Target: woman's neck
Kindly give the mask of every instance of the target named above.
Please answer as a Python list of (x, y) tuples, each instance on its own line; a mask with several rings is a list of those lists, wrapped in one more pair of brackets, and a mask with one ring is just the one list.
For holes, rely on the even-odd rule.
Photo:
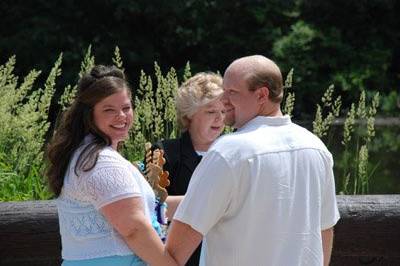
[(211, 145), (211, 143), (197, 143), (192, 140), (192, 143), (195, 151), (208, 151), (208, 150)]
[(188, 131), (192, 144), (195, 151), (207, 151), (211, 145), (212, 143), (212, 142), (205, 140), (204, 140), (199, 136), (195, 133)]
[(118, 146), (119, 142), (112, 142), (112, 144), (110, 145), (114, 150), (118, 151)]

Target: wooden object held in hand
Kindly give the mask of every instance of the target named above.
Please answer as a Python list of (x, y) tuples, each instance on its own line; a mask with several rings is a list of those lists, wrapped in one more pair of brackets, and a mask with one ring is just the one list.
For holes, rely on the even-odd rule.
[(145, 158), (146, 162), (145, 177), (148, 182), (153, 189), (156, 195), (159, 199), (160, 203), (163, 203), (166, 199), (168, 195), (166, 188), (170, 183), (169, 178), (168, 180), (169, 175), (168, 171), (163, 171), (163, 166), (166, 161), (164, 157), (164, 151), (159, 149), (151, 150), (151, 144), (146, 142), (145, 147), (146, 154)]

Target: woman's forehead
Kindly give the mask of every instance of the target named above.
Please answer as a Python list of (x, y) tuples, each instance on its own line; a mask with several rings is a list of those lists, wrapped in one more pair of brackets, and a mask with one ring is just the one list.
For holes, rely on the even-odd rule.
[(204, 105), (203, 108), (218, 108), (222, 106), (223, 108), (223, 105), (219, 97), (218, 99), (216, 99)]
[(124, 90), (117, 92), (110, 95), (104, 98), (96, 104), (101, 105), (119, 105), (125, 103), (129, 103), (130, 101), (129, 93), (125, 90)]

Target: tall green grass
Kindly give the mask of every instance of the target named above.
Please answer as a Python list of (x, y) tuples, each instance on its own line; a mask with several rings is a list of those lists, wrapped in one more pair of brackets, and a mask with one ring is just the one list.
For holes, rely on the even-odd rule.
[[(39, 70), (32, 69), (24, 78), (17, 77), (14, 72), (17, 57), (13, 56), (0, 67), (0, 201), (49, 199), (52, 195), (48, 189), (43, 175), (44, 167), (43, 154), (50, 126), (49, 119), (49, 109), (52, 102), (58, 104), (61, 111), (66, 110), (76, 95), (76, 84), (67, 85), (58, 99), (54, 99), (57, 79), (61, 74), (62, 54), (60, 54), (49, 73), (43, 73)], [(155, 61), (154, 72), (150, 75), (141, 70), (139, 84), (134, 87), (135, 94), (133, 100), (135, 107), (135, 119), (129, 140), (125, 142), (122, 152), (126, 158), (132, 161), (143, 159), (144, 142), (154, 142), (160, 139), (173, 138), (179, 135), (179, 130), (177, 126), (174, 102), (176, 91), (179, 85), (191, 76), (190, 63), (186, 64), (182, 76), (178, 77), (177, 71), (172, 67), (165, 73)], [(343, 150), (340, 156), (335, 157), (335, 164), (341, 174), (337, 178), (338, 192), (349, 194), (368, 193), (369, 180), (374, 171), (368, 165), (368, 147), (374, 135), (374, 120), (379, 101), (379, 95), (375, 95), (372, 102), (368, 105), (363, 91), (360, 96), (360, 101), (349, 108), (343, 134)], [(332, 85), (325, 93), (320, 103), (316, 104), (316, 114), (314, 124), (314, 133), (323, 139), (327, 145), (331, 145), (332, 135), (331, 127), (334, 119), (338, 117), (342, 109), (340, 97), (333, 98), (334, 90)], [(295, 90), (292, 86), (293, 69), (288, 74), (285, 83), (285, 97), (282, 109), (285, 113), (291, 115), (295, 104)], [(90, 45), (83, 56), (80, 72), (76, 75), (80, 77), (96, 63)], [(116, 47), (110, 63), (124, 69), (123, 63), (119, 48)], [(37, 77), (44, 74), (48, 75), (43, 85), (37, 84)], [(355, 125), (355, 119), (365, 120), (367, 127), (360, 124)], [(126, 75), (133, 76), (131, 72)]]
[[(378, 93), (374, 94), (370, 103), (367, 102), (365, 90), (362, 90), (357, 104), (352, 103), (346, 114), (342, 135), (341, 148), (335, 147), (339, 151), (334, 158), (336, 171), (336, 185), (337, 191), (341, 194), (368, 194), (370, 179), (373, 175), (378, 167), (378, 163), (372, 164), (369, 160), (369, 151), (372, 139), (375, 137), (375, 126), (374, 124), (380, 97)], [(334, 97), (334, 86), (330, 85), (321, 98), (321, 102), (316, 104), (316, 111), (314, 120), (312, 123), (314, 134), (321, 138), (329, 149), (333, 149), (335, 144), (333, 140), (338, 138), (332, 128), (334, 121), (341, 114), (342, 106), (341, 95)], [(291, 90), (293, 70), (291, 70), (285, 82), (286, 93), (283, 107), (282, 109), (285, 113), (290, 115), (293, 109), (295, 98), (295, 92)]]

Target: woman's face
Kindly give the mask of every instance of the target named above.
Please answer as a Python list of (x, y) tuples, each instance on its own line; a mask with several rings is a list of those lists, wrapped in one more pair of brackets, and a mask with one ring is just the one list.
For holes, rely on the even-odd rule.
[(224, 128), (225, 109), (223, 103), (219, 100), (215, 100), (199, 108), (197, 111), (190, 119), (188, 130), (194, 144), (211, 144), (222, 132)]
[(131, 101), (128, 92), (124, 90), (113, 94), (105, 98), (94, 106), (94, 122), (98, 129), (100, 130), (111, 139), (113, 149), (116, 149), (119, 142), (125, 140), (128, 136), (128, 132), (132, 124), (133, 118), (133, 111)]

